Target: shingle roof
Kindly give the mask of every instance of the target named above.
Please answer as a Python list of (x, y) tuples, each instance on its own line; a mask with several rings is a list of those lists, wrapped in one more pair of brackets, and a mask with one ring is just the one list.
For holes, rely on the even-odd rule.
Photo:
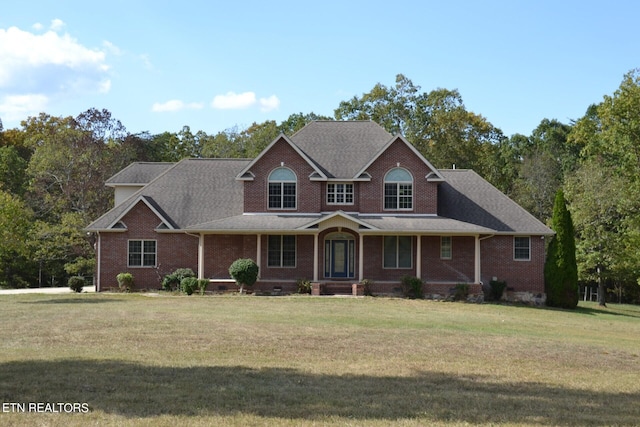
[(174, 165), (124, 202), (108, 212), (88, 226), (87, 230), (102, 230), (107, 229), (143, 197), (150, 203), (154, 204), (172, 224), (176, 228), (185, 228), (190, 225), (203, 223), (226, 217), (242, 214), (244, 205), (243, 192), (243, 183), (235, 180), (236, 174), (250, 162), (245, 159), (185, 159)]
[(538, 220), (532, 215), (472, 170), (440, 170), (441, 173), (446, 180), (439, 185), (438, 200), (438, 211), (439, 215), (461, 221), (475, 224), (495, 230), (500, 233), (512, 233), (546, 235), (550, 235), (554, 232)]
[[(266, 230), (303, 230), (308, 224), (313, 225), (331, 217), (330, 213), (310, 215), (243, 215), (244, 205), (243, 182), (235, 179), (239, 173), (249, 167), (252, 161), (245, 159), (187, 159), (175, 164), (159, 163), (136, 163), (110, 179), (112, 183), (141, 183), (152, 177), (143, 188), (90, 225), (87, 230), (105, 230), (112, 226), (137, 203), (142, 201), (153, 209), (172, 228), (212, 232)], [(371, 225), (370, 231), (391, 232), (450, 233), (488, 234), (495, 233), (546, 235), (554, 234), (551, 230), (472, 170), (441, 170), (438, 175), (443, 178), (438, 191), (438, 216), (350, 215), (360, 223)], [(336, 178), (353, 178), (393, 137), (373, 122), (327, 122), (312, 123), (291, 137), (291, 141), (311, 159)], [(334, 135), (328, 138), (322, 135)]]
[(313, 121), (289, 138), (304, 152), (331, 178), (352, 179), (367, 163), (373, 157), (391, 140), (393, 136), (376, 123), (371, 121)]
[(143, 185), (148, 183), (175, 165), (175, 163), (163, 162), (136, 162), (129, 165), (114, 175), (105, 182), (105, 185), (109, 186), (122, 185)]

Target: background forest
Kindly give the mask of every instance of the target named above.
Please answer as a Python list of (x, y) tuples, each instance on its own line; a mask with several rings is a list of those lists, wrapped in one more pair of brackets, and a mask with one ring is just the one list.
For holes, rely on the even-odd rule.
[(290, 115), (284, 122), (254, 123), (246, 129), (234, 128), (210, 135), (202, 131), (194, 133), (187, 125), (177, 132), (131, 134), (108, 110), (90, 109), (74, 117), (54, 117), (45, 113), (26, 119), (17, 129), (3, 129), (0, 121), (0, 287), (64, 286), (71, 275), (92, 276), (94, 267), (93, 236), (86, 234), (82, 228), (113, 206), (113, 190), (104, 186), (104, 181), (130, 163), (135, 161), (174, 162), (190, 157), (254, 157), (280, 133), (291, 135), (312, 120), (374, 120), (392, 134), (401, 133), (438, 168), (472, 168), (543, 222), (550, 223), (556, 191), (563, 188), (575, 226), (577, 259), (580, 279), (584, 284), (603, 279), (613, 301), (640, 303), (640, 105), (640, 72), (638, 68), (627, 73), (616, 91), (586, 108), (585, 116), (568, 123), (546, 118), (528, 135), (516, 134), (508, 137), (481, 115), (467, 110), (458, 91), (439, 88), (426, 93), (401, 74), (391, 86), (377, 84), (369, 92), (340, 103), (331, 117), (300, 113)]

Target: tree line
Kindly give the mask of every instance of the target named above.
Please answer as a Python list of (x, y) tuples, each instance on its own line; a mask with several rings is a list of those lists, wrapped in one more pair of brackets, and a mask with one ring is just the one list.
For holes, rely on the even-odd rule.
[(133, 161), (175, 162), (188, 157), (219, 158), (256, 157), (280, 132), (290, 136), (311, 120), (374, 120), (392, 134), (400, 133), (438, 168), (464, 168), (473, 169), (543, 222), (550, 224), (556, 192), (563, 190), (574, 225), (579, 279), (585, 283), (604, 283), (619, 301), (640, 302), (640, 79), (640, 69), (625, 73), (618, 90), (586, 108), (585, 116), (567, 123), (545, 118), (529, 135), (516, 134), (507, 137), (483, 116), (467, 110), (459, 91), (440, 88), (425, 92), (404, 75), (397, 75), (393, 85), (377, 84), (368, 92), (339, 103), (332, 117), (308, 113), (296, 113), (279, 123), (272, 120), (253, 124), (245, 129), (235, 127), (210, 135), (202, 131), (193, 132), (188, 125), (177, 132), (131, 134), (108, 110), (90, 109), (74, 117), (55, 117), (44, 113), (24, 120), (19, 128), (4, 130), (0, 121), (0, 286), (64, 285), (70, 275), (92, 276), (95, 264), (92, 237), (83, 233), (83, 227), (108, 210), (113, 204), (112, 190), (104, 186), (105, 180)]

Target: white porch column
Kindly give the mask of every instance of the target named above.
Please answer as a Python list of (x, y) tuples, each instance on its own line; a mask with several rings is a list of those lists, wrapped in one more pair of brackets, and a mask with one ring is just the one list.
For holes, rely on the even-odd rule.
[(204, 279), (204, 234), (200, 232), (199, 236), (198, 247), (198, 279)]
[(481, 263), (480, 240), (480, 236), (476, 234), (475, 239), (475, 251), (474, 274), (474, 279), (475, 283), (480, 283), (481, 279)]
[(364, 258), (364, 251), (363, 236), (360, 232), (359, 237), (359, 255), (358, 259), (359, 265), (359, 273), (358, 271), (359, 278), (359, 282), (363, 282), (361, 281), (364, 280), (364, 264), (363, 266)]
[(96, 292), (100, 292), (101, 290), (101, 259), (102, 261), (101, 252), (101, 237), (99, 231), (95, 234), (97, 235), (96, 250), (97, 254), (96, 271), (96, 281), (95, 279)]
[(416, 276), (421, 279), (422, 278), (421, 249), (421, 237), (423, 236), (418, 235), (417, 237), (416, 252)]
[(261, 234), (257, 234), (256, 237), (257, 241), (256, 242), (256, 259), (255, 261), (259, 269), (258, 271), (259, 271), (258, 277), (260, 277), (261, 273)]
[(314, 235), (314, 244), (313, 265), (313, 282), (317, 282), (318, 280), (318, 267), (319, 265), (318, 260), (319, 252), (318, 254), (319, 238), (319, 234), (317, 233), (315, 234)]

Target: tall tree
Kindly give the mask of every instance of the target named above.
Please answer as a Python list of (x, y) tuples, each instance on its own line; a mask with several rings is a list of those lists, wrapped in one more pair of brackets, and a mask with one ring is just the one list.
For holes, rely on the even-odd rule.
[(415, 85), (407, 78), (401, 74), (396, 77), (396, 85), (390, 88), (378, 83), (370, 92), (341, 103), (335, 111), (335, 118), (341, 120), (374, 120), (392, 134), (401, 133), (427, 158), (438, 168), (451, 168), (454, 164), (459, 168), (470, 168), (484, 176), (499, 187), (503, 187), (504, 178), (501, 170), (495, 168), (496, 160), (501, 159), (498, 145), (504, 138), (501, 131), (493, 126), (483, 116), (467, 111), (460, 95), (456, 90), (437, 89), (427, 93), (420, 93), (420, 87)]
[(571, 215), (566, 206), (563, 190), (558, 190), (555, 197), (552, 220), (552, 227), (556, 234), (552, 239), (549, 245), (544, 271), (547, 300), (547, 305), (552, 306), (572, 309), (576, 307), (579, 299), (578, 278), (574, 229)]

